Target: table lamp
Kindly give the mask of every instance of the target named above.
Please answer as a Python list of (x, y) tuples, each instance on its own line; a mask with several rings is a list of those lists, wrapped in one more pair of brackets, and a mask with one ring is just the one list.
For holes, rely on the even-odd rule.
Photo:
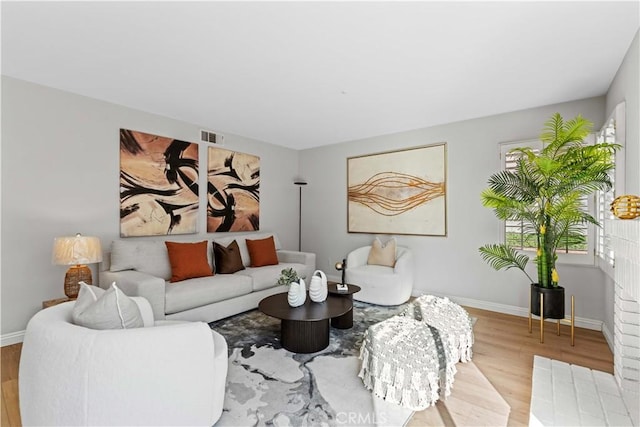
[(77, 298), (80, 280), (92, 285), (92, 274), (90, 268), (85, 264), (97, 263), (102, 261), (102, 253), (100, 241), (97, 237), (82, 236), (79, 232), (76, 236), (64, 237), (58, 237), (54, 239), (52, 262), (57, 265), (71, 265), (65, 276), (64, 287), (64, 291), (66, 296), (71, 299)]
[(341, 284), (344, 285), (345, 283), (345, 277), (346, 263), (346, 259), (343, 259), (342, 262), (337, 262), (335, 265), (336, 270), (341, 271), (342, 273), (341, 280)]

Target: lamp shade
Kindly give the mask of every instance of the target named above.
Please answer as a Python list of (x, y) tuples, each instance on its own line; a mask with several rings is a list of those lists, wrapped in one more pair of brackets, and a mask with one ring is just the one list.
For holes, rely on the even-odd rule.
[(102, 261), (102, 253), (100, 241), (97, 237), (90, 237), (77, 234), (76, 236), (68, 237), (59, 237), (54, 239), (52, 262), (59, 265), (76, 265), (97, 263)]

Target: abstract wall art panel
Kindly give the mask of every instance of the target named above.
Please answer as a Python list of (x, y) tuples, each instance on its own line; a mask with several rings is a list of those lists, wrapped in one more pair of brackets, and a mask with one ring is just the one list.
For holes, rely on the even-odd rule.
[(126, 129), (120, 129), (120, 233), (122, 237), (185, 234), (196, 233), (199, 203), (198, 190), (198, 144)]
[(260, 176), (260, 158), (253, 155), (231, 151), (215, 147), (208, 148), (207, 195), (207, 232), (223, 232), (259, 230), (260, 200), (259, 194)]
[(446, 142), (432, 145), (348, 158), (347, 163), (348, 198), (348, 232), (363, 233), (421, 235), (446, 236)]

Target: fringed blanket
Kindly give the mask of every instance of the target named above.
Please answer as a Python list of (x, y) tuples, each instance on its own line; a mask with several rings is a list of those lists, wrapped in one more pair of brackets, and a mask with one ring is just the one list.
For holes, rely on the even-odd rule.
[(466, 310), (446, 298), (424, 295), (411, 302), (403, 312), (398, 315), (371, 326), (366, 331), (360, 354), (362, 363), (359, 375), (362, 379), (365, 386), (378, 397), (390, 402), (415, 411), (423, 410), (436, 403), (440, 396), (449, 396), (456, 371), (455, 364), (459, 361), (467, 362), (471, 360), (473, 340), (472, 321)]
[(424, 322), (438, 329), (445, 342), (451, 349), (455, 362), (459, 361), (466, 362), (470, 361), (472, 357), (472, 348), (474, 340), (471, 317), (461, 306), (451, 301), (445, 297), (438, 297), (431, 295), (424, 295), (417, 298), (408, 305), (406, 309), (401, 315), (405, 315)]
[(416, 411), (425, 409), (437, 402), (441, 393), (445, 396), (449, 395), (456, 371), (454, 359), (449, 346), (445, 346), (437, 329), (407, 316), (396, 316), (369, 327), (365, 334), (360, 355), (362, 366), (359, 375), (363, 380), (365, 386), (378, 397), (390, 402)]

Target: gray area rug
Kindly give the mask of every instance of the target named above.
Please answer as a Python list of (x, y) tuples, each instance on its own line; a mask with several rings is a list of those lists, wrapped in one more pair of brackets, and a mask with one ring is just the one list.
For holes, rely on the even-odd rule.
[(365, 389), (358, 375), (360, 364), (358, 357), (364, 333), (369, 326), (398, 314), (405, 306), (383, 307), (354, 301), (354, 325), (352, 329), (343, 330), (331, 328), (330, 346), (320, 352), (308, 354), (296, 354), (283, 349), (280, 344), (280, 321), (265, 315), (255, 310), (211, 323), (210, 327), (223, 335), (227, 341), (229, 349), (229, 368), (223, 415), (215, 426), (339, 426), (343, 425), (372, 426), (402, 426), (409, 420), (413, 412), (378, 399)]

